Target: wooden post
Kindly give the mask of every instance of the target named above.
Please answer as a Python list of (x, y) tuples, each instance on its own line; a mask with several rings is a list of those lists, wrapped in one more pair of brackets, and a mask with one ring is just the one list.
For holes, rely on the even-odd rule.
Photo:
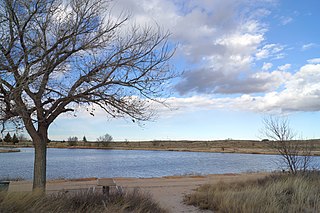
[(103, 186), (103, 194), (106, 194), (104, 195), (109, 196), (109, 192), (110, 188), (109, 186)]
[(98, 183), (97, 184), (98, 186), (102, 186), (102, 190), (103, 194), (106, 194), (104, 195), (109, 196), (110, 186), (116, 186), (116, 185), (113, 179), (111, 178), (105, 178), (101, 179), (98, 179)]

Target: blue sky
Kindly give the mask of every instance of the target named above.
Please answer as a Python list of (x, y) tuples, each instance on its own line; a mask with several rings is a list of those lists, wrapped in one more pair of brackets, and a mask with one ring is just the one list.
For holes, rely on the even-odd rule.
[(116, 15), (123, 11), (130, 11), (132, 23), (155, 25), (155, 21), (162, 29), (171, 31), (171, 42), (177, 45), (176, 53), (171, 62), (177, 72), (185, 71), (183, 75), (173, 81), (170, 87), (171, 92), (166, 101), (171, 107), (167, 108), (155, 105), (158, 115), (153, 121), (137, 124), (128, 119), (118, 120), (109, 118), (102, 112), (98, 112), (94, 117), (82, 112), (77, 113), (77, 117), (70, 115), (63, 115), (54, 122), (49, 130), (49, 138), (59, 140), (66, 140), (69, 136), (86, 137), (90, 140), (95, 140), (99, 136), (108, 133), (116, 140), (175, 140), (184, 139), (188, 140), (242, 139), (259, 139), (263, 117), (270, 114), (285, 115), (289, 117), (292, 126), (305, 138), (320, 138), (320, 82), (320, 30), (318, 26), (320, 1), (316, 0), (300, 1), (282, 0), (120, 0), (114, 0), (111, 12)]

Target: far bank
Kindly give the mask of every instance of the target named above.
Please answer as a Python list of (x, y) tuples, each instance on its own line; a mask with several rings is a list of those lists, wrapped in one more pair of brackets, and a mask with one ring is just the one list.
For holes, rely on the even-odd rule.
[[(168, 141), (156, 140), (154, 141), (134, 141), (130, 142), (126, 141), (122, 142), (87, 142), (79, 141), (75, 142), (65, 141), (51, 141), (48, 145), (49, 148), (61, 148), (94, 149), (104, 149), (127, 150), (148, 150), (171, 151), (180, 151), (203, 152), (226, 153), (258, 154), (278, 154), (278, 150), (270, 148), (265, 141), (251, 140), (223, 140), (201, 141), (184, 140), (178, 141)], [(294, 141), (302, 146), (308, 145), (312, 147), (312, 155), (320, 156), (320, 139), (315, 139), (309, 140)], [(32, 142), (29, 141), (25, 142), (21, 142), (14, 144), (2, 142), (1, 146), (6, 147), (18, 148), (21, 147), (33, 147)]]

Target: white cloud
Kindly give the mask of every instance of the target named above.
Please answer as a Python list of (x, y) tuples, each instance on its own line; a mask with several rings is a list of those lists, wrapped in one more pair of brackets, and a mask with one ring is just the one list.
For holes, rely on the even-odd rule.
[(320, 58), (315, 58), (307, 60), (307, 62), (312, 64), (316, 64), (320, 63)]
[(264, 45), (262, 48), (258, 49), (255, 55), (258, 61), (259, 60), (269, 58), (275, 59), (279, 59), (284, 57), (283, 50), (284, 50), (284, 46), (279, 44), (266, 44), (268, 45)]
[[(167, 0), (119, 0), (117, 3), (118, 7), (117, 11), (122, 11), (124, 7), (131, 12), (133, 21), (134, 20), (139, 24), (150, 23), (155, 25), (155, 21), (161, 28), (170, 30), (172, 40), (179, 43), (176, 54), (185, 57), (195, 68), (186, 71), (181, 84), (176, 87), (180, 88), (179, 92), (185, 94), (189, 92), (203, 92), (205, 93), (215, 91), (233, 92), (238, 93), (245, 91), (250, 92), (261, 92), (267, 82), (261, 82), (261, 79), (256, 79), (260, 82), (252, 82), (251, 87), (241, 88), (240, 83), (250, 82), (254, 80), (251, 75), (251, 67), (255, 60), (266, 58), (274, 59), (283, 57), (283, 46), (279, 44), (271, 44), (265, 43), (262, 48), (262, 42), (265, 42), (265, 34), (268, 30), (266, 25), (261, 20), (272, 13), (267, 8), (274, 1), (264, 0), (260, 0), (253, 4), (245, 0), (212, 1), (202, 0), (171, 1)], [(230, 83), (224, 84), (216, 81), (215, 76), (225, 82), (229, 79), (233, 83), (237, 85), (229, 89)], [(247, 78), (243, 81), (237, 82), (238, 77)], [(254, 89), (254, 85), (259, 87)]]
[(304, 51), (308, 50), (316, 46), (318, 46), (314, 43), (307, 43), (309, 44), (304, 44), (301, 49)]
[(273, 64), (271, 63), (265, 63), (264, 61), (262, 68), (262, 70), (266, 71), (272, 68)]
[[(217, 44), (225, 46), (230, 49), (236, 50), (238, 49), (242, 50), (242, 48), (254, 48), (261, 43), (264, 39), (262, 34), (252, 34), (246, 33), (244, 34), (235, 34), (228, 36), (224, 36), (226, 37), (217, 40), (216, 42)], [(239, 53), (241, 53), (240, 50)]]
[[(118, 4), (122, 7), (127, 7), (138, 24), (145, 23), (149, 21), (154, 24), (155, 22), (172, 33), (172, 39), (179, 43), (177, 54), (185, 57), (188, 61), (193, 63), (192, 70), (186, 71), (184, 76), (175, 88), (183, 95), (188, 94), (193, 96), (186, 98), (169, 98), (167, 102), (184, 109), (191, 108), (227, 108), (246, 110), (260, 111), (280, 110), (284, 111), (293, 110), (319, 110), (320, 89), (316, 80), (320, 78), (317, 73), (320, 73), (319, 66), (320, 58), (310, 59), (307, 64), (294, 74), (290, 74), (291, 63), (278, 66), (276, 70), (270, 71), (274, 64), (264, 62), (261, 73), (250, 69), (257, 60), (276, 60), (284, 57), (285, 46), (277, 43), (266, 43), (265, 34), (268, 30), (268, 25), (264, 24), (261, 18), (271, 14), (266, 5), (259, 7), (244, 0), (216, 1), (201, 0), (197, 1), (192, 0), (184, 1), (154, 0), (150, 1), (144, 0), (120, 0)], [(212, 98), (212, 94), (239, 94), (238, 98)], [(292, 17), (280, 17), (281, 23), (285, 25), (293, 21)], [(306, 50), (317, 45), (310, 43), (303, 45), (302, 49)], [(260, 16), (257, 11), (264, 11)], [(261, 0), (262, 4), (268, 2)]]
[(281, 15), (280, 20), (281, 25), (286, 25), (292, 22), (293, 20), (293, 18), (292, 17), (282, 16)]
[(286, 71), (291, 68), (291, 64), (283, 64), (285, 65), (278, 66), (278, 69), (281, 71)]

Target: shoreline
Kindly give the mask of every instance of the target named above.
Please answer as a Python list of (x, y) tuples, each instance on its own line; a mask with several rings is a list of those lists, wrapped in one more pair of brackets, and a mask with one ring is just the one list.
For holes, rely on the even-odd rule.
[[(143, 141), (121, 142), (89, 142), (79, 141), (75, 142), (57, 141), (52, 141), (48, 144), (48, 148), (87, 149), (123, 150), (136, 150), (159, 151), (195, 152), (222, 153), (254, 154), (275, 155), (279, 155), (278, 150), (271, 148), (265, 141), (249, 140), (223, 140), (201, 141), (191, 141), (184, 140), (180, 141)], [(320, 156), (320, 139), (314, 139), (310, 140), (295, 141), (301, 145), (309, 145), (313, 147), (311, 156)], [(1, 146), (11, 148), (22, 148), (33, 147), (32, 142), (20, 142), (17, 144), (0, 143), (0, 150)]]
[(0, 148), (0, 153), (8, 153), (19, 152), (22, 150), (16, 149), (1, 149), (1, 146)]
[[(102, 178), (108, 178), (118, 180), (153, 180), (164, 179), (162, 180), (171, 179), (178, 179), (176, 180), (187, 178), (189, 179), (198, 178), (223, 177), (242, 176), (266, 175), (274, 173), (281, 172), (280, 170), (278, 171), (273, 171), (269, 172), (265, 171), (250, 172), (250, 171), (246, 172), (232, 173), (222, 173), (200, 174), (192, 174), (173, 175), (154, 177), (124, 177), (120, 176), (114, 177), (90, 177), (68, 178), (63, 178), (47, 179), (47, 183), (71, 182), (95, 181)], [(32, 182), (32, 179), (25, 179), (13, 178), (11, 181), (10, 179), (7, 181), (16, 182)]]
[[(225, 174), (211, 174), (203, 176), (170, 176), (158, 178), (135, 178), (119, 177), (113, 178), (117, 186), (119, 186), (126, 190), (131, 190), (138, 189), (149, 194), (151, 197), (163, 207), (169, 210), (169, 212), (212, 212), (210, 211), (203, 211), (193, 206), (184, 204), (184, 195), (193, 193), (200, 185), (211, 184), (222, 182), (228, 183), (241, 180), (242, 181), (246, 181), (255, 179), (264, 178), (271, 173), (227, 173)], [(66, 192), (77, 190), (87, 190), (93, 187), (97, 190), (101, 190), (97, 186), (97, 178), (79, 178), (77, 179), (47, 180), (47, 193)], [(9, 192), (32, 191), (32, 181), (13, 181), (9, 186)], [(110, 190), (115, 190), (115, 188), (110, 188)]]
[[(158, 151), (187, 152), (202, 152), (213, 153), (240, 154), (255, 154), (274, 155), (278, 155), (278, 152), (271, 150), (266, 150), (246, 149), (226, 149), (222, 151), (223, 150), (215, 149), (197, 149), (177, 148), (134, 148), (114, 147), (110, 148), (100, 147), (88, 147), (78, 146), (75, 146), (71, 147), (47, 147), (50, 148), (71, 149), (88, 149), (109, 150), (132, 150), (153, 151)], [(320, 156), (320, 152), (316, 154)]]
[[(218, 148), (205, 149), (193, 148), (141, 148), (137, 148), (115, 147), (103, 147), (81, 146), (49, 146), (46, 148), (67, 149), (87, 149), (108, 150), (121, 150), (154, 151), (158, 151), (179, 152), (204, 152), (211, 153), (232, 154), (247, 154), (268, 155), (281, 155), (276, 150), (260, 149), (238, 148), (225, 148), (223, 151)], [(6, 149), (1, 149), (2, 148), (6, 148), (6, 146), (0, 146), (0, 154), (1, 153), (20, 152), (20, 150), (14, 150), (10, 151)], [(13, 147), (16, 149), (21, 148), (33, 148), (33, 146), (21, 146), (17, 145)], [(310, 156), (320, 156), (320, 151), (316, 150), (312, 152), (314, 153)]]

